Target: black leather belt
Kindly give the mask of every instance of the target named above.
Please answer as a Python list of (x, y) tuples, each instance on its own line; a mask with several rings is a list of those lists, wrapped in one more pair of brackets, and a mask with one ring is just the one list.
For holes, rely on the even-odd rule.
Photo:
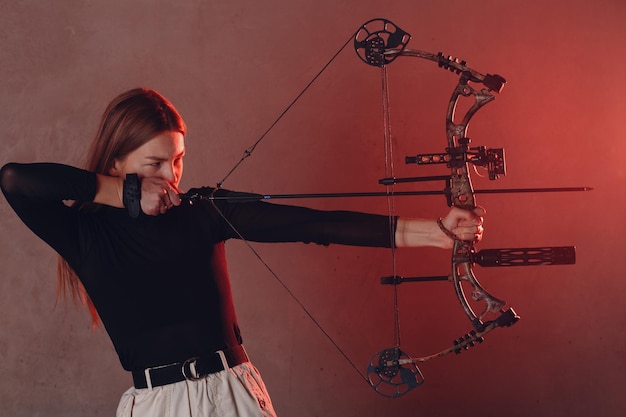
[(183, 362), (179, 362), (167, 365), (159, 366), (137, 371), (132, 371), (133, 380), (135, 388), (139, 389), (156, 387), (174, 383), (186, 380), (199, 380), (209, 375), (240, 364), (249, 361), (248, 357), (243, 346), (240, 345), (234, 348), (216, 352), (208, 356), (191, 358)]

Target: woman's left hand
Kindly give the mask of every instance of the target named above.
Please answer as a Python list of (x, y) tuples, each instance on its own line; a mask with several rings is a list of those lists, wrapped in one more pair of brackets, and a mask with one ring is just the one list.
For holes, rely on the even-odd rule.
[(442, 223), (445, 228), (459, 239), (469, 241), (477, 242), (482, 239), (484, 230), (483, 225), (484, 220), (483, 217), (486, 212), (484, 208), (478, 206), (473, 210), (471, 211), (453, 207), (445, 218), (442, 219)]

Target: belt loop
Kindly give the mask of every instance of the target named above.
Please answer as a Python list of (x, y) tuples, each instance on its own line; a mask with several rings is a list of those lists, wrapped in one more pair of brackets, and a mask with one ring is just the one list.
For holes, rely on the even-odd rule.
[(195, 360), (190, 363), (190, 371), (191, 375), (195, 378), (199, 377), (199, 374), (196, 367), (196, 360)]
[(147, 389), (151, 391), (153, 387), (152, 388), (152, 383), (150, 373), (151, 368), (148, 368), (144, 370), (145, 377), (147, 385)]
[(226, 358), (225, 353), (221, 350), (219, 350), (215, 353), (219, 356), (223, 366), (223, 369), (226, 370), (230, 368), (230, 367)]
[[(182, 364), (181, 369), (182, 374), (185, 379), (193, 381), (201, 379), (205, 376), (203, 375), (199, 375), (196, 366), (198, 357), (194, 357), (189, 359), (188, 359)], [(189, 369), (189, 376), (187, 373), (187, 366)]]

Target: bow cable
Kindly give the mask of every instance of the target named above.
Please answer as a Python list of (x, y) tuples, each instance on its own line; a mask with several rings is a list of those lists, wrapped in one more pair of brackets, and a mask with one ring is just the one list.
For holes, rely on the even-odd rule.
[[(383, 139), (385, 167), (385, 174), (387, 178), (395, 178), (394, 171), (394, 162), (390, 104), (389, 83), (387, 65), (381, 65), (381, 71), (382, 97)], [(394, 218), (395, 214), (394, 183), (386, 184), (387, 202), (387, 206), (389, 221), (389, 231), (391, 246), (391, 267), (393, 276), (397, 276)], [(398, 286), (393, 284), (393, 342), (395, 347), (399, 348), (401, 343), (399, 317), (399, 309)]]

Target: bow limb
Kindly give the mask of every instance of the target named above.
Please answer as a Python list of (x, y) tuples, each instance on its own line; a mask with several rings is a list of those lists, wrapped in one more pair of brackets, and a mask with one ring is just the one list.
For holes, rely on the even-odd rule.
[(496, 320), (489, 321), (483, 326), (483, 330), (473, 330), (453, 342), (453, 346), (431, 355), (415, 358), (400, 358), (398, 361), (398, 365), (402, 366), (403, 365), (414, 364), (445, 356), (450, 353), (460, 354), (462, 350), (466, 350), (484, 341), (484, 336), (488, 333), (499, 327), (507, 327), (513, 324), (519, 318), (511, 308), (499, 316)]

